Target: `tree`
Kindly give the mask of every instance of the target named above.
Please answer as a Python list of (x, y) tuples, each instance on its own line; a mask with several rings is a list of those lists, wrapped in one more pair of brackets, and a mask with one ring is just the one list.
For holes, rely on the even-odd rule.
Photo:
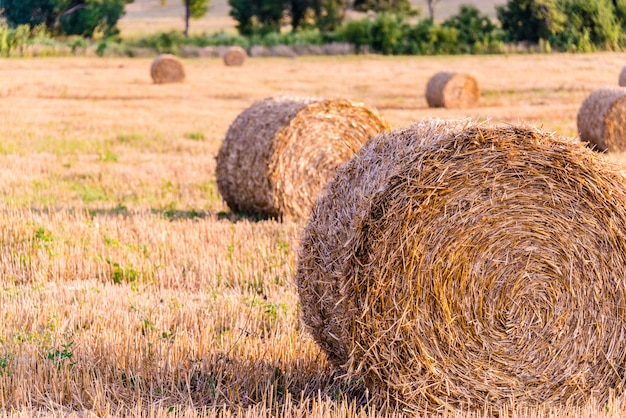
[(229, 0), (229, 5), (231, 6), (230, 15), (238, 22), (236, 27), (241, 35), (249, 36), (255, 34), (266, 34), (272, 32), (279, 32), (281, 21), (283, 20), (285, 12), (287, 8), (287, 3), (283, 0)]
[(567, 21), (567, 17), (558, 6), (557, 0), (509, 0), (505, 5), (497, 7), (497, 16), (501, 23), (502, 27), (510, 41), (528, 41), (536, 43), (541, 39), (548, 39), (558, 33), (562, 32)]
[(238, 33), (244, 36), (249, 36), (253, 34), (254, 30), (254, 24), (253, 20), (254, 16), (254, 12), (252, 4), (254, 0), (227, 0), (231, 8), (229, 13), (231, 17), (237, 21), (237, 25), (236, 26)]
[(472, 5), (460, 5), (458, 14), (450, 17), (442, 23), (442, 27), (455, 28), (458, 32), (458, 38), (459, 44), (466, 45), (472, 48), (479, 44), (487, 45), (497, 37), (496, 32), (497, 28), (487, 15), (482, 15), (478, 9)]
[(134, 0), (66, 0), (63, 5), (63, 12), (59, 15), (58, 20), (62, 33), (69, 35), (80, 35), (86, 37), (91, 37), (96, 33), (102, 33), (106, 37), (118, 34), (117, 23), (124, 13), (124, 6)]
[(434, 18), (435, 8), (436, 4), (441, 0), (427, 0), (427, 2), (429, 13), (430, 18), (434, 23)]
[(310, 10), (312, 5), (311, 0), (289, 0), (289, 10), (291, 17), (292, 32), (296, 32), (297, 30), (301, 26), (304, 21), (308, 11)]
[(33, 27), (43, 23), (50, 32), (59, 32), (63, 34), (76, 34), (91, 37), (97, 32), (101, 32), (108, 36), (117, 33), (117, 23), (124, 13), (124, 6), (134, 0), (4, 0), (0, 12), (10, 26), (17, 26), (25, 23)]
[(623, 26), (626, 26), (626, 0), (613, 0), (613, 5), (615, 9), (615, 14), (617, 18)]
[(346, 12), (349, 7), (349, 0), (312, 0), (312, 8), (314, 12), (316, 24), (318, 28), (321, 32), (331, 32), (337, 29), (343, 22)]
[(413, 16), (418, 14), (418, 10), (414, 8), (409, 0), (354, 0), (353, 6), (355, 10), (364, 12), (371, 11), (378, 13), (384, 12), (406, 16)]
[(561, 10), (568, 18), (568, 23), (564, 30), (552, 38), (563, 46), (569, 47), (574, 44), (579, 51), (583, 51), (593, 50), (593, 47), (600, 45), (609, 48), (616, 48), (620, 34), (620, 22), (613, 3), (611, 0), (596, 0), (592, 2), (585, 0), (559, 0), (559, 6)]
[(2, 8), (0, 15), (5, 18), (8, 24), (12, 26), (27, 24), (33, 27), (43, 23), (49, 31), (53, 30), (60, 9), (57, 0), (4, 0), (2, 3)]
[[(199, 19), (206, 15), (209, 9), (210, 5), (210, 0), (182, 0), (185, 10), (185, 27), (183, 32), (185, 36), (188, 36), (189, 30), (189, 23), (191, 18), (195, 19)], [(161, 0), (161, 4), (164, 5), (167, 3), (167, 0)]]

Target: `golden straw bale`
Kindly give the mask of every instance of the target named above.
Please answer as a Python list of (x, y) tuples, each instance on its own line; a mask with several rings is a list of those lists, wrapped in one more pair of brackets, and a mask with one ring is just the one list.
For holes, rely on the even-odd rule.
[(579, 405), (594, 395), (606, 400), (611, 389), (622, 394), (626, 365), (626, 177), (582, 143), (523, 126), (494, 127), (470, 122), (428, 120), (372, 138), (332, 179), (312, 210), (302, 241), (296, 276), (304, 324), (332, 362), (352, 382), (362, 378), (376, 400), (396, 403), (407, 411), (422, 412), (452, 408), (471, 410), (487, 407), (496, 411), (511, 405), (545, 406)]
[(242, 47), (238, 46), (233, 46), (228, 49), (224, 55), (223, 59), (226, 66), (242, 66), (247, 58), (247, 53)]
[(593, 91), (583, 102), (579, 110), (577, 118), (577, 123), (580, 139), (585, 142), (590, 143), (596, 150), (613, 152), (626, 150), (626, 88), (613, 87), (615, 88), (604, 88)]
[(184, 82), (186, 75), (184, 66), (181, 60), (175, 56), (170, 54), (161, 54), (154, 59), (151, 66), (151, 76), (155, 84), (176, 83)]
[(624, 67), (620, 73), (618, 82), (619, 86), (624, 87), (626, 87), (626, 67)]
[(354, 103), (346, 99), (317, 99), (279, 96), (258, 101), (239, 115), (231, 125), (217, 156), (216, 176), (219, 192), (233, 211), (270, 217), (292, 216), (306, 218), (321, 189), (335, 173), (337, 169), (348, 161), (368, 139), (387, 129), (389, 125), (375, 111), (360, 103)]
[(426, 93), (426, 97), (429, 107), (464, 108), (475, 106), (478, 102), (480, 95), (480, 90), (477, 80), (472, 76), (468, 74), (452, 72), (439, 72), (430, 78), (427, 84)]

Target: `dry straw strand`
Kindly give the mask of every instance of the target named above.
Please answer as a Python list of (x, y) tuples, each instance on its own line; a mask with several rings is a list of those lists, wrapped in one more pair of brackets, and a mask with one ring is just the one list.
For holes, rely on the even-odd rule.
[(242, 66), (247, 58), (247, 53), (242, 47), (238, 46), (233, 46), (228, 49), (224, 55), (223, 59), (225, 66)]
[(626, 67), (623, 67), (623, 68), (620, 73), (618, 81), (619, 86), (624, 87), (626, 87)]
[(151, 66), (151, 76), (155, 84), (175, 83), (179, 83), (184, 81), (186, 77), (185, 69), (181, 60), (177, 57), (170, 54), (161, 54), (154, 59)]
[(232, 210), (268, 217), (279, 217), (288, 216), (306, 219), (315, 200), (327, 181), (333, 177), (338, 169), (352, 157), (368, 139), (389, 128), (388, 124), (372, 109), (360, 103), (354, 103), (346, 99), (322, 99), (279, 96), (258, 101), (239, 115), (231, 125), (217, 156), (216, 176), (219, 192)]
[(339, 171), (313, 209), (302, 241), (296, 276), (304, 323), (333, 363), (351, 380), (362, 378), (377, 399), (390, 399), (408, 410), (421, 412), (455, 408), (461, 410), (491, 408), (496, 411), (511, 405), (580, 405), (594, 395), (607, 400), (610, 390), (623, 391), (626, 354), (622, 348), (626, 334), (626, 180), (623, 174), (581, 143), (523, 126), (492, 127), (468, 122), (429, 120), (373, 138)]
[(426, 91), (426, 97), (429, 107), (462, 108), (474, 107), (478, 102), (480, 95), (480, 89), (477, 80), (469, 74), (453, 72), (439, 72), (430, 78), (427, 84)]
[(598, 89), (592, 92), (582, 103), (577, 116), (577, 124), (580, 137), (581, 140), (588, 143), (596, 149), (600, 151), (604, 151), (613, 152), (626, 150), (626, 88), (613, 87)]

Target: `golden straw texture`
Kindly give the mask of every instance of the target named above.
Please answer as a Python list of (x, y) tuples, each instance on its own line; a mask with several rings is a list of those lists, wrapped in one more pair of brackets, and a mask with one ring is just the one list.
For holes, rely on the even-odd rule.
[(429, 120), (373, 138), (338, 172), (314, 207), (304, 233), (296, 275), (304, 323), (331, 360), (350, 380), (363, 379), (376, 400), (393, 402), (412, 412), (483, 409), (496, 411), (511, 405), (556, 405), (579, 404), (596, 395), (606, 400), (610, 390), (623, 391), (626, 357), (626, 183), (625, 176), (579, 142), (561, 138), (527, 127), (492, 127), (470, 123)]
[(151, 76), (155, 84), (175, 83), (179, 83), (184, 81), (186, 76), (183, 63), (176, 56), (169, 54), (161, 54), (155, 58), (151, 66)]
[(616, 88), (604, 88), (593, 91), (583, 102), (579, 110), (577, 118), (578, 129), (581, 141), (590, 143), (596, 150), (613, 152), (626, 150), (626, 88), (614, 87)]
[(426, 97), (429, 107), (462, 108), (474, 107), (479, 102), (480, 92), (477, 80), (472, 76), (468, 74), (449, 72), (440, 72), (432, 76), (428, 82), (426, 90)]
[(276, 97), (258, 101), (239, 115), (231, 125), (217, 156), (216, 176), (218, 188), (222, 197), (233, 211), (278, 218), (285, 216), (307, 218), (311, 208), (322, 188), (368, 139), (389, 128), (388, 123), (369, 107), (343, 99), (320, 99), (289, 97)]
[(224, 64), (227, 66), (242, 66), (247, 58), (247, 54), (245, 50), (241, 47), (237, 46), (231, 46), (226, 52), (223, 58)]
[(619, 86), (624, 87), (626, 87), (626, 67), (624, 67), (620, 73), (618, 81)]

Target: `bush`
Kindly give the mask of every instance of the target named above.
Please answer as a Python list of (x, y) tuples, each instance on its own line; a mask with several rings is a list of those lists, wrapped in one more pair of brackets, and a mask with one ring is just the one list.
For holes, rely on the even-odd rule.
[(441, 25), (446, 28), (456, 29), (458, 47), (462, 52), (473, 53), (490, 51), (490, 46), (498, 42), (502, 39), (503, 35), (486, 15), (482, 15), (478, 9), (472, 5), (461, 5), (458, 14), (449, 18)]
[(506, 35), (506, 40), (515, 42), (520, 41), (527, 41), (536, 43), (541, 39), (548, 39), (554, 35), (563, 31), (567, 22), (567, 18), (558, 7), (557, 0), (508, 0), (506, 4), (496, 8), (498, 18)]
[(597, 46), (607, 49), (617, 49), (620, 36), (620, 26), (613, 3), (609, 0), (597, 0), (593, 1), (583, 0), (560, 0), (560, 10), (569, 17), (569, 22), (565, 29), (549, 38), (551, 43), (560, 49), (582, 52), (589, 52), (595, 50)]
[(361, 52), (364, 46), (369, 46), (372, 42), (372, 37), (371, 33), (372, 27), (372, 22), (367, 18), (359, 20), (353, 20), (344, 25), (340, 30), (343, 40), (354, 45), (357, 54)]
[(4, 0), (0, 2), (2, 15), (10, 26), (14, 27), (23, 24), (33, 27), (41, 24), (45, 25), (48, 31), (69, 35), (78, 35), (92, 38), (95, 34), (101, 34), (106, 37), (118, 34), (116, 26), (119, 19), (124, 15), (124, 6), (134, 0), (81, 0), (77, 1), (63, 0)]
[(405, 33), (405, 25), (402, 16), (394, 14), (380, 13), (371, 24), (370, 33), (370, 44), (372, 51), (384, 54), (399, 54), (404, 53), (401, 42)]

